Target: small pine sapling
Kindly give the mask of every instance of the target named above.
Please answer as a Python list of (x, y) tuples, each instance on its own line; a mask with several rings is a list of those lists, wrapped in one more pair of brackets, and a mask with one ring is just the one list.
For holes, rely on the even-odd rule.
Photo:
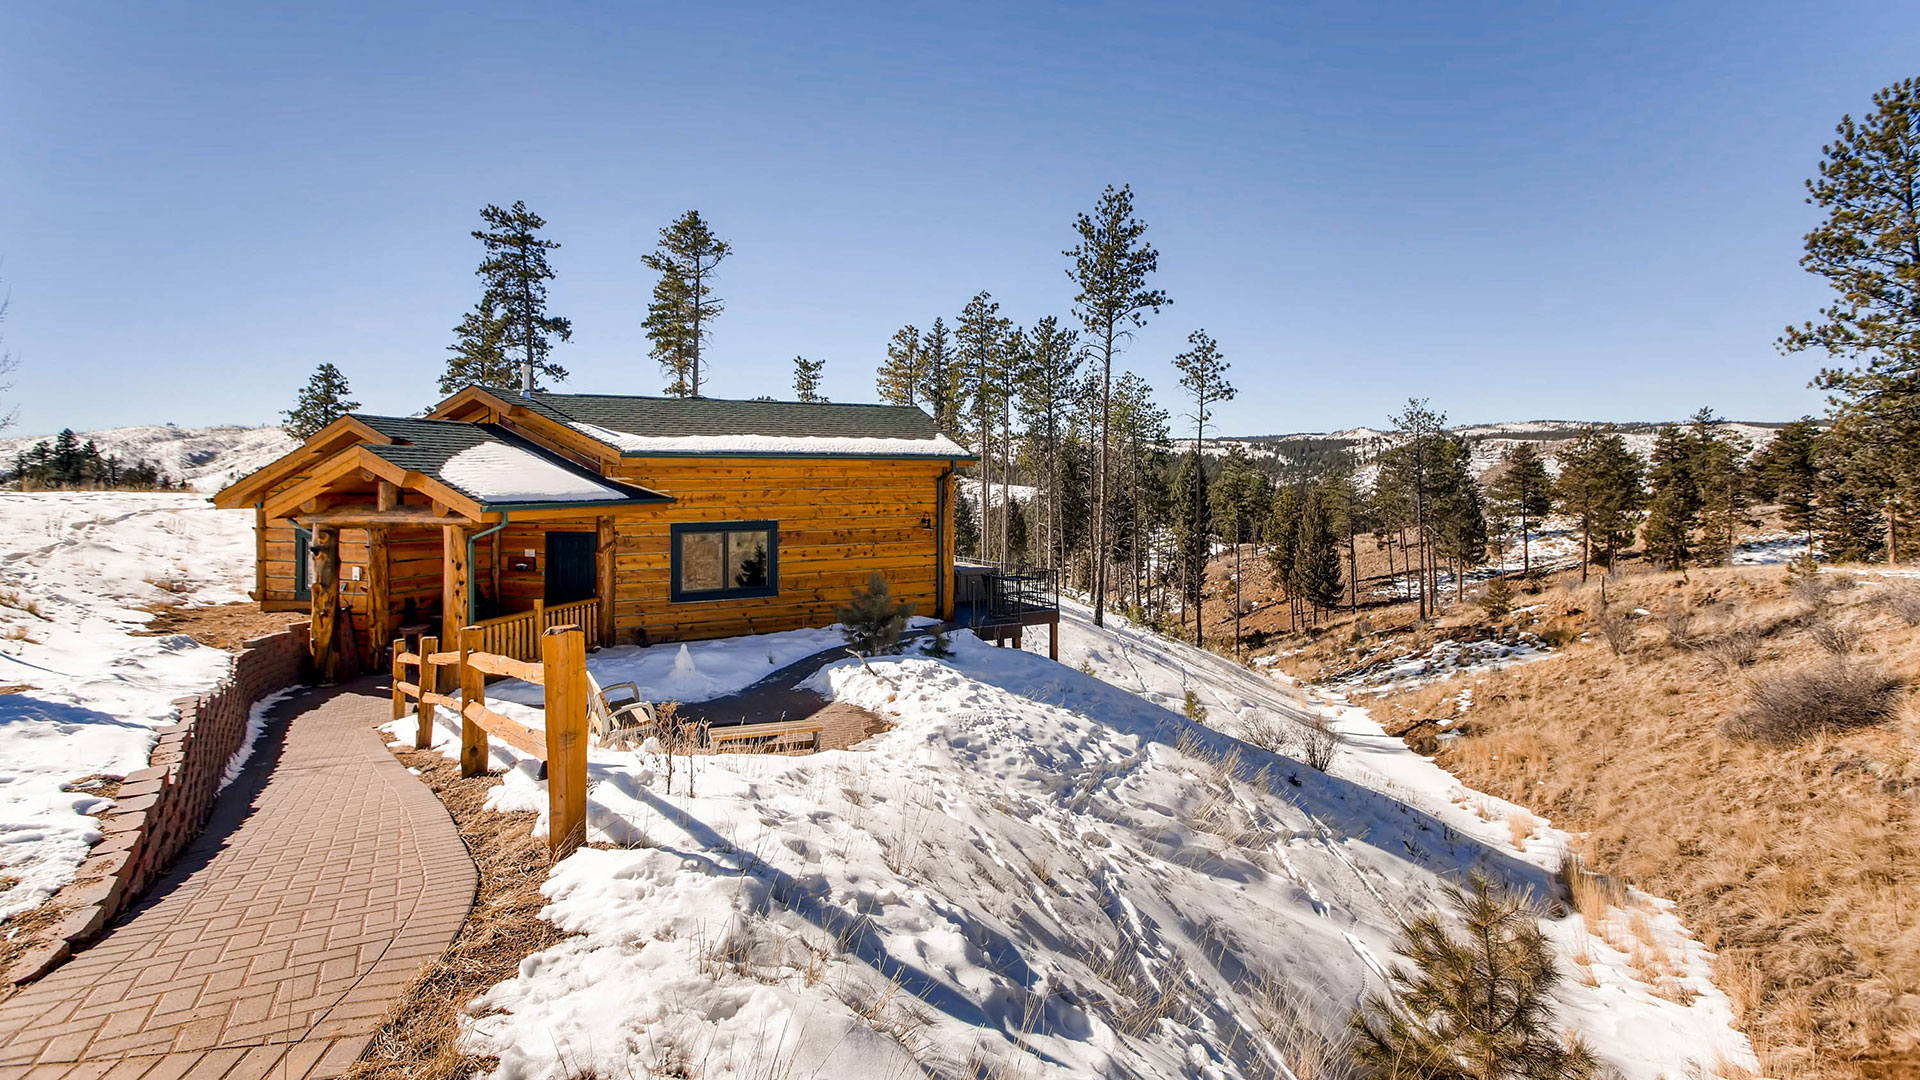
[(1191, 721), (1198, 724), (1204, 724), (1208, 716), (1208, 710), (1201, 702), (1197, 693), (1189, 687), (1184, 693), (1183, 710), (1186, 717)]
[(930, 657), (943, 659), (956, 655), (951, 646), (951, 641), (944, 626), (935, 629), (929, 641), (923, 649), (923, 655)]
[(1480, 600), (1480, 606), (1490, 620), (1499, 620), (1512, 612), (1514, 597), (1514, 590), (1505, 577), (1495, 577), (1487, 586)]
[(1391, 977), (1397, 1002), (1375, 995), (1352, 1017), (1356, 1058), (1390, 1080), (1583, 1080), (1599, 1073), (1599, 1065), (1585, 1045), (1566, 1039), (1557, 1022), (1551, 992), (1560, 977), (1550, 944), (1540, 929), (1538, 914), (1526, 899), (1504, 891), (1476, 872), (1465, 892), (1454, 891), (1451, 902), (1464, 922), (1465, 935), (1456, 939), (1434, 914), (1403, 924), (1398, 953), (1416, 965), (1413, 971), (1398, 966)]
[(855, 589), (852, 601), (846, 606), (836, 610), (836, 617), (842, 625), (842, 632), (850, 648), (859, 655), (874, 656), (898, 651), (901, 635), (913, 613), (914, 605), (910, 602), (896, 602), (891, 596), (889, 586), (883, 574), (876, 572), (871, 575), (867, 589)]

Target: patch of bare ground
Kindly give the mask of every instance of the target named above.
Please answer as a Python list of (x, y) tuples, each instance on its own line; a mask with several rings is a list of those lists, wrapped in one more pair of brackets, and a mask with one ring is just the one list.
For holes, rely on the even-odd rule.
[(565, 935), (538, 917), (545, 902), (539, 891), (550, 865), (546, 842), (532, 835), (535, 813), (500, 813), (483, 807), (489, 791), (501, 781), (497, 774), (461, 778), (458, 765), (433, 752), (395, 748), (396, 756), (420, 776), (448, 808), (479, 871), (479, 888), (474, 908), (449, 951), (422, 970), (388, 1014), (363, 1056), (346, 1074), (348, 1080), (450, 1080), (476, 1075), (493, 1064), (492, 1060), (464, 1054), (456, 1047), (460, 1019), (469, 1002), (491, 986), (515, 975), (523, 958), (559, 942)]
[(1427, 742), (1439, 762), (1473, 788), (1519, 803), (1573, 833), (1589, 866), (1677, 901), (1688, 925), (1718, 954), (1715, 971), (1771, 1078), (1920, 1078), (1920, 711), (1910, 690), (1920, 679), (1920, 614), (1911, 583), (1828, 572), (1810, 580), (1771, 566), (1618, 576), (1607, 584), (1612, 633), (1601, 626), (1599, 582), (1551, 588), (1536, 598), (1540, 628), (1564, 643), (1561, 661), (1456, 677), (1387, 698), (1370, 707), (1391, 730), (1429, 731), (1428, 721), (1457, 716), (1449, 739)]
[(305, 612), (263, 612), (257, 603), (244, 602), (230, 604), (191, 606), (169, 603), (160, 603), (146, 608), (155, 616), (144, 629), (135, 632), (135, 636), (186, 635), (203, 645), (230, 651), (240, 650), (248, 640), (282, 631), (289, 625), (306, 617)]

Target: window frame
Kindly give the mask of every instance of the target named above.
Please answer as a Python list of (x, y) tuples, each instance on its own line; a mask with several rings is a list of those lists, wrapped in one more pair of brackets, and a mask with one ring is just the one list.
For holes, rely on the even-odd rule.
[(311, 602), (312, 596), (312, 532), (303, 526), (294, 524), (294, 583), (293, 596), (295, 600)]
[[(779, 593), (778, 559), (779, 537), (779, 522), (768, 520), (673, 523), (670, 527), (670, 603), (693, 603), (770, 597)], [(682, 538), (689, 535), (741, 532), (764, 532), (768, 538), (767, 561), (767, 585), (752, 587), (726, 587), (721, 589), (688, 591), (682, 588)], [(723, 570), (728, 560), (728, 552), (722, 552)]]

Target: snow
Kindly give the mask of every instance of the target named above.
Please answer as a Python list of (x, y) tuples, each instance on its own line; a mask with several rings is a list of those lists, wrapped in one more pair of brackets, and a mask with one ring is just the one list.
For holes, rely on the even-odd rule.
[(242, 744), (233, 754), (224, 768), (217, 791), (223, 791), (239, 778), (254, 752), (259, 738), (267, 729), (270, 710), (303, 688), (296, 685), (273, 693), (254, 703), (250, 708)]
[[(588, 669), (601, 688), (632, 681), (649, 701), (699, 702), (731, 694), (798, 660), (846, 644), (838, 627), (827, 627), (649, 647), (624, 646), (603, 648), (587, 656)], [(544, 700), (542, 687), (519, 680), (505, 680), (486, 687), (489, 703), (498, 700), (535, 707), (534, 726), (545, 728), (536, 711)]]
[(521, 447), (500, 443), (483, 443), (459, 452), (438, 469), (441, 479), (487, 503), (602, 501), (628, 498), (623, 492), (563, 467)]
[(144, 608), (165, 602), (198, 605), (244, 601), (253, 579), (252, 511), (216, 511), (197, 495), (173, 493), (0, 493), (0, 684), (25, 685), (19, 693), (0, 694), (0, 871), (19, 882), (0, 893), (0, 919), (34, 907), (69, 880), (99, 834), (96, 814), (107, 802), (95, 796), (61, 791), (65, 783), (90, 774), (123, 775), (146, 767), (156, 727), (176, 720), (173, 699), (210, 689), (227, 675), (230, 655), (181, 635), (135, 636), (153, 616)]
[(621, 432), (577, 421), (569, 423), (577, 430), (628, 453), (690, 454), (765, 453), (807, 456), (859, 455), (880, 456), (921, 456), (941, 458), (963, 458), (971, 456), (967, 450), (943, 435), (923, 439), (862, 437), (779, 436), (743, 434), (672, 436), (651, 436)]
[(1806, 560), (1810, 547), (1806, 534), (1773, 533), (1752, 538), (1741, 543), (1731, 555), (1731, 563), (1735, 565), (1765, 565), (1791, 563)]
[[(589, 839), (615, 846), (577, 851), (552, 871), (543, 916), (573, 937), (537, 954), (474, 1003), (461, 1046), (499, 1059), (498, 1079), (679, 1072), (707, 1077), (992, 1075), (1286, 1076), (1288, 1046), (1265, 1021), (1296, 1008), (1323, 1031), (1337, 1031), (1364, 995), (1381, 990), (1401, 920), (1443, 906), (1444, 887), (1475, 867), (1542, 894), (1567, 840), (1542, 821), (1516, 849), (1502, 803), (1468, 791), (1350, 705), (1109, 619), (1104, 629), (1070, 606), (1062, 623), (1062, 664), (955, 633), (949, 660), (910, 656), (834, 663), (813, 678), (817, 689), (887, 716), (897, 727), (851, 750), (796, 757), (748, 755), (677, 759), (671, 782), (657, 752), (590, 750)], [(1593, 986), (1570, 978), (1559, 988), (1563, 1016), (1632, 1080), (1753, 1061), (1724, 997), (1706, 979), (1710, 958), (1665, 905), (1644, 897), (1646, 921), (1697, 999), (1682, 1007), (1633, 977), (1627, 956), (1591, 941)], [(1264, 724), (1297, 730), (1317, 718), (1331, 722), (1342, 747), (1327, 775), (1231, 736)], [(509, 772), (492, 801), (501, 808), (543, 811), (546, 797), (531, 762), (496, 746)], [(1587, 938), (1577, 914), (1542, 923), (1561, 950)], [(1207, 712), (1208, 728), (1175, 713), (1191, 690)], [(435, 746), (457, 754), (457, 730), (442, 726)]]
[(1362, 666), (1342, 677), (1326, 683), (1329, 688), (1344, 694), (1363, 693), (1377, 695), (1404, 691), (1454, 676), (1495, 671), (1518, 664), (1553, 658), (1558, 656), (1531, 634), (1519, 634), (1514, 641), (1485, 640), (1468, 642), (1441, 641), (1420, 652), (1388, 657), (1367, 656)]
[[(149, 425), (96, 430), (80, 433), (81, 440), (93, 440), (103, 454), (115, 454), (125, 461), (140, 459), (156, 462), (171, 479), (184, 480), (193, 490), (212, 492), (292, 451), (299, 444), (280, 427), (219, 426), (187, 429), (171, 425)], [(13, 457), (41, 440), (52, 441), (53, 434), (0, 438), (0, 460), (10, 468)]]

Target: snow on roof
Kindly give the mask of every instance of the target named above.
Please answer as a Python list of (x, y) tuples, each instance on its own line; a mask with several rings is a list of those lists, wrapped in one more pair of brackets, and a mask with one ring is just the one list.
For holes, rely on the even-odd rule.
[(970, 452), (942, 434), (924, 438), (789, 436), (757, 434), (647, 436), (618, 431), (578, 421), (568, 421), (572, 427), (625, 453), (639, 453), (713, 455), (731, 453), (758, 454), (787, 454), (803, 456), (920, 456), (940, 458), (970, 457)]
[(626, 493), (567, 469), (525, 449), (504, 443), (486, 442), (460, 451), (439, 468), (439, 478), (489, 504), (532, 502), (623, 501), (630, 497)]

